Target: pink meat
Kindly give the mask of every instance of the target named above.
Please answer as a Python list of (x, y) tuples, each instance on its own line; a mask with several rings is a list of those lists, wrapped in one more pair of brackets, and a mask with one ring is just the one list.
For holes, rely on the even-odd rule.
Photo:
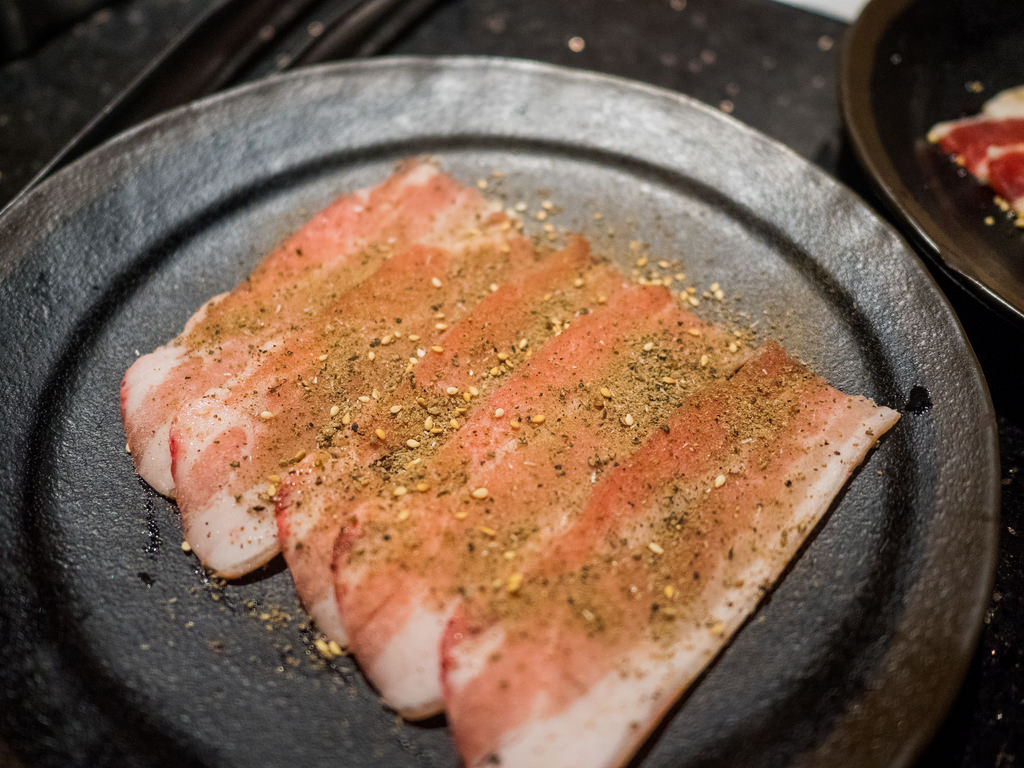
[(454, 611), (443, 638), (444, 703), (457, 744), (467, 766), (617, 766), (626, 763), (675, 700), (730, 640), (820, 521), (838, 491), (878, 438), (899, 419), (895, 412), (837, 391), (786, 356), (778, 345), (770, 344), (729, 380), (712, 382), (685, 404), (629, 458), (606, 475), (566, 531), (523, 560), (508, 564), (524, 576), (514, 593), (506, 584), (468, 594)]
[(670, 413), (700, 381), (732, 370), (744, 356), (728, 335), (678, 308), (666, 290), (618, 283), (603, 303), (576, 314), (567, 328), (542, 347), (525, 368), (498, 389), (457, 435), (411, 472), (406, 485), (424, 481), (430, 492), (396, 497), (386, 492), (347, 507), (341, 515), (347, 522), (336, 547), (336, 599), (351, 649), (386, 701), (408, 717), (426, 716), (441, 709), (439, 650), (444, 627), (461, 599), (486, 588), (516, 566), (516, 550), (557, 537), (589, 495), (595, 481)]
[(940, 123), (929, 132), (929, 140), (938, 144), (946, 152), (952, 155), (977, 178), (984, 183), (988, 182), (989, 172), (988, 150), (992, 147), (999, 147), (1024, 143), (1024, 117), (994, 118), (982, 116), (946, 123)]
[(342, 196), (265, 258), (246, 280), (230, 292), (210, 299), (188, 322), (181, 336), (137, 360), (128, 370), (121, 384), (121, 410), (129, 445), (138, 473), (158, 492), (173, 497), (175, 490), (170, 468), (168, 429), (182, 406), (254, 373), (259, 363), (259, 350), (268, 350), (281, 343), (295, 324), (315, 319), (335, 294), (361, 282), (394, 253), (400, 253), (417, 241), (444, 246), (486, 216), (486, 203), (476, 191), (463, 187), (428, 164), (412, 162), (377, 188)]
[(1004, 199), (1018, 215), (1017, 222), (1019, 226), (1024, 226), (1024, 143), (1006, 147), (990, 148), (988, 154), (988, 182), (1000, 197)]
[(254, 373), (181, 406), (169, 434), (173, 477), (187, 541), (206, 565), (225, 577), (239, 577), (279, 552), (274, 500), (282, 473), (312, 450), (329, 444), (363, 466), (390, 452), (388, 442), (362, 418), (362, 401), (388, 400), (412, 369), (420, 344), (430, 348), (441, 334), (435, 316), (442, 307), (454, 323), (489, 293), (489, 286), (533, 263), (533, 250), (520, 238), (508, 241), (505, 215), (497, 213), (470, 235), (454, 241), (448, 249), (419, 244), (391, 257), (373, 274), (326, 305), (320, 316), (295, 327), (280, 343), (254, 356)]
[[(556, 313), (568, 318), (586, 298), (593, 299), (623, 282), (616, 270), (595, 263), (584, 240), (575, 237), (567, 247), (519, 274), (490, 293), (461, 320), (442, 331), (436, 342), (441, 351), (425, 355), (397, 389), (369, 402), (354, 404), (353, 412), (362, 432), (373, 435), (381, 428), (386, 437), (373, 443), (383, 453), (396, 453), (396, 460), (409, 461), (453, 433), (450, 419), (465, 420), (497, 385), (512, 373), (517, 363), (532, 354), (531, 341), (536, 342), (550, 334), (549, 321)], [(332, 448), (333, 453), (310, 455), (284, 478), (276, 503), (279, 539), (300, 597), (322, 632), (343, 643), (346, 639), (338, 617), (331, 566), (335, 541), (343, 523), (339, 495), (347, 501), (380, 491), (378, 474), (360, 471), (375, 458)], [(410, 438), (423, 444), (420, 451), (408, 447)], [(459, 391), (454, 401), (447, 393), (451, 386)], [(324, 493), (325, 470), (330, 490)]]

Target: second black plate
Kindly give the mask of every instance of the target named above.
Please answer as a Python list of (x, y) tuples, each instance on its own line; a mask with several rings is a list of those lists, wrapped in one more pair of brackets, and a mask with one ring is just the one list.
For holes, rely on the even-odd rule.
[[(983, 102), (1005, 88), (1024, 84), (1024, 4), (1010, 0), (875, 0), (867, 6), (846, 38), (840, 77), (841, 108), (856, 152), (884, 201), (919, 247), (960, 285), (985, 302), (1024, 324), (1024, 231), (1015, 227), (993, 203), (993, 193), (928, 144), (925, 137), (932, 124), (980, 112)], [(990, 215), (995, 223), (985, 224)]]

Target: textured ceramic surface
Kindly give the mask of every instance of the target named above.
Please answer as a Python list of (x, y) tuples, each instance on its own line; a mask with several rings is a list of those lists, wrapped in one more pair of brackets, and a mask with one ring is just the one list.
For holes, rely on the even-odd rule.
[(0, 683), (20, 707), (7, 738), (52, 765), (456, 765), (456, 757), (442, 724), (402, 725), (380, 703), (350, 659), (319, 661), (281, 561), (237, 584), (212, 585), (183, 551), (177, 509), (134, 476), (117, 413), (119, 378), (137, 355), (171, 338), (199, 303), (238, 282), (276, 242), (340, 191), (381, 181), (401, 157), (430, 153), (467, 184), (500, 169), (506, 176), (490, 188), (510, 201), (552, 199), (563, 209), (554, 223), (588, 233), (598, 250), (627, 259), (629, 239), (643, 237), (656, 253), (682, 257), (693, 284), (721, 283), (729, 296), (724, 315), (744, 312), (764, 336), (775, 336), (837, 386), (900, 409), (905, 416), (851, 480), (822, 529), (749, 624), (655, 735), (637, 761), (643, 766), (908, 763), (933, 732), (963, 678), (990, 590), (998, 517), (998, 471), (991, 405), (974, 359), (948, 306), (906, 244), (853, 194), (780, 145), (684, 96), (618, 79), (524, 62), (484, 59), (394, 59), (321, 68), (269, 81), (167, 115), (108, 144), (47, 182), (0, 220), (0, 343), (4, 359), (0, 477), (0, 593), (3, 637)]

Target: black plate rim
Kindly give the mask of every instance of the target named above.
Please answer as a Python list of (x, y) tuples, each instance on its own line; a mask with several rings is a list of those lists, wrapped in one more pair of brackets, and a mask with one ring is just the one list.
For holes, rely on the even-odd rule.
[(880, 136), (872, 104), (870, 85), (874, 71), (874, 59), (877, 46), (892, 22), (914, 5), (928, 0), (870, 0), (844, 37), (838, 76), (838, 92), (843, 121), (858, 160), (884, 204), (923, 254), (964, 290), (1015, 323), (1024, 323), (1024, 303), (1015, 301), (981, 279), (971, 270), (971, 257), (934, 217), (919, 204), (890, 159)]
[[(928, 706), (930, 717), (916, 723), (906, 732), (892, 733), (893, 765), (908, 765), (922, 751), (934, 734), (966, 675), (973, 649), (977, 644), (994, 577), (999, 514), (998, 447), (993, 411), (982, 372), (954, 313), (932, 277), (916, 259), (904, 240), (848, 188), (779, 142), (699, 101), (673, 91), (621, 77), (520, 59), (499, 57), (445, 56), (399, 56), (368, 61), (321, 65), (274, 77), (213, 96), (156, 117), (122, 134), (89, 153), (39, 186), (0, 217), (0, 230), (21, 218), (35, 219), (33, 208), (84, 170), (102, 165), (110, 159), (129, 153), (184, 117), (283, 82), (335, 76), (353, 70), (394, 67), (471, 68), (476, 66), (503, 67), (593, 83), (598, 87), (603, 83), (645, 92), (654, 97), (674, 102), (682, 108), (696, 110), (722, 122), (731, 131), (738, 131), (757, 144), (785, 155), (805, 172), (849, 198), (865, 214), (883, 226), (894, 242), (905, 249), (906, 266), (931, 287), (944, 309), (945, 319), (958, 333), (957, 341), (969, 358), (982, 390), (980, 394), (987, 405), (980, 431), (988, 435), (984, 449), (989, 476), (983, 479), (984, 498), (983, 509), (973, 511), (991, 523), (986, 530), (985, 558), (976, 576), (974, 607), (967, 625), (973, 629), (960, 638), (966, 652), (950, 661), (951, 671), (942, 686), (934, 691)], [(0, 254), (0, 284), (15, 264), (6, 250)]]

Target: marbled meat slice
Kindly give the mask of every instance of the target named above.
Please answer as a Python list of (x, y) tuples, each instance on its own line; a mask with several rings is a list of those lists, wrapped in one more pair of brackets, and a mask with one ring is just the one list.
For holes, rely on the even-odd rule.
[(534, 251), (522, 237), (509, 238), (506, 215), (499, 213), (446, 248), (417, 244), (387, 260), (374, 274), (326, 304), (320, 314), (295, 327), (281, 343), (255, 353), (255, 372), (182, 405), (169, 433), (173, 477), (186, 538), (205, 565), (227, 578), (237, 577), (267, 561), (279, 551), (273, 499), (284, 470), (328, 439), (357, 465), (366, 465), (386, 452), (386, 433), (358, 421), (343, 423), (361, 399), (372, 401), (389, 396), (415, 366), (418, 350), (436, 344), (441, 331), (435, 316), (442, 307), (453, 322), (468, 312), (497, 283), (534, 263)]
[(268, 350), (288, 335), (293, 324), (314, 320), (337, 292), (344, 291), (374, 272), (390, 256), (420, 241), (444, 246), (457, 234), (477, 225), (487, 214), (487, 204), (477, 191), (462, 186), (427, 163), (411, 162), (377, 188), (341, 196), (266, 257), (247, 279), (231, 291), (212, 298), (192, 316), (180, 336), (138, 359), (127, 371), (121, 384), (121, 412), (136, 470), (158, 492), (173, 497), (168, 436), (169, 427), (183, 404), (234, 382), (252, 372), (259, 361), (253, 350)]
[(928, 140), (950, 154), (982, 183), (989, 183), (989, 149), (1024, 144), (1024, 86), (1004, 90), (987, 101), (983, 106), (981, 114), (968, 118), (937, 123), (928, 133)]
[(988, 152), (988, 183), (996, 192), (1017, 214), (1016, 225), (1024, 228), (1024, 143), (1006, 147), (990, 148)]
[(386, 701), (408, 717), (422, 717), (441, 710), (440, 639), (449, 617), (462, 597), (491, 589), (493, 580), (517, 569), (518, 549), (559, 535), (582, 506), (596, 481), (650, 431), (657, 428), (699, 382), (731, 371), (745, 355), (729, 334), (678, 308), (667, 290), (619, 283), (603, 303), (590, 307), (538, 350), (527, 365), (498, 389), (459, 432), (432, 456), (393, 481), (409, 488), (423, 482), (427, 492), (397, 496), (386, 492), (343, 510), (346, 521), (336, 550), (336, 599), (351, 649)]
[[(360, 433), (376, 436), (379, 428), (385, 435), (371, 444), (376, 454), (359, 456), (344, 448), (353, 436), (340, 428), (341, 441), (333, 436), (321, 446), (329, 450), (312, 453), (285, 475), (275, 500), (280, 545), (302, 601), (322, 632), (342, 643), (347, 642), (337, 611), (331, 565), (335, 541), (342, 526), (344, 505), (338, 499), (352, 500), (380, 491), (381, 471), (367, 471), (371, 460), (391, 454), (390, 462), (376, 469), (387, 471), (388, 464), (407, 463), (447, 439), (466, 418), (531, 354), (534, 345), (550, 335), (553, 318), (569, 319), (587, 300), (594, 300), (624, 281), (621, 273), (592, 259), (587, 241), (576, 237), (564, 248), (502, 284), (468, 312), (464, 318), (450, 325), (448, 312), (439, 323), (440, 335), (408, 376), (395, 391), (366, 402), (356, 400), (343, 413), (335, 414), (338, 428), (359, 424)], [(321, 492), (326, 475), (330, 490)]]
[[(549, 539), (546, 548), (500, 566), (501, 586), (468, 594), (445, 630), (443, 645), (444, 700), (453, 733), (466, 766), (614, 767), (626, 763), (673, 703), (737, 631), (825, 514), (832, 500), (878, 438), (898, 420), (897, 412), (835, 390), (789, 357), (772, 342), (728, 380), (711, 382), (678, 410), (639, 450), (605, 475), (583, 511), (560, 537)], [(515, 591), (507, 584), (518, 573)]]
[(929, 132), (929, 141), (937, 144), (947, 153), (954, 156), (958, 163), (962, 165), (983, 183), (988, 183), (988, 152), (991, 147), (999, 147), (1024, 143), (1024, 117), (999, 119), (984, 117), (980, 117), (939, 124)]

